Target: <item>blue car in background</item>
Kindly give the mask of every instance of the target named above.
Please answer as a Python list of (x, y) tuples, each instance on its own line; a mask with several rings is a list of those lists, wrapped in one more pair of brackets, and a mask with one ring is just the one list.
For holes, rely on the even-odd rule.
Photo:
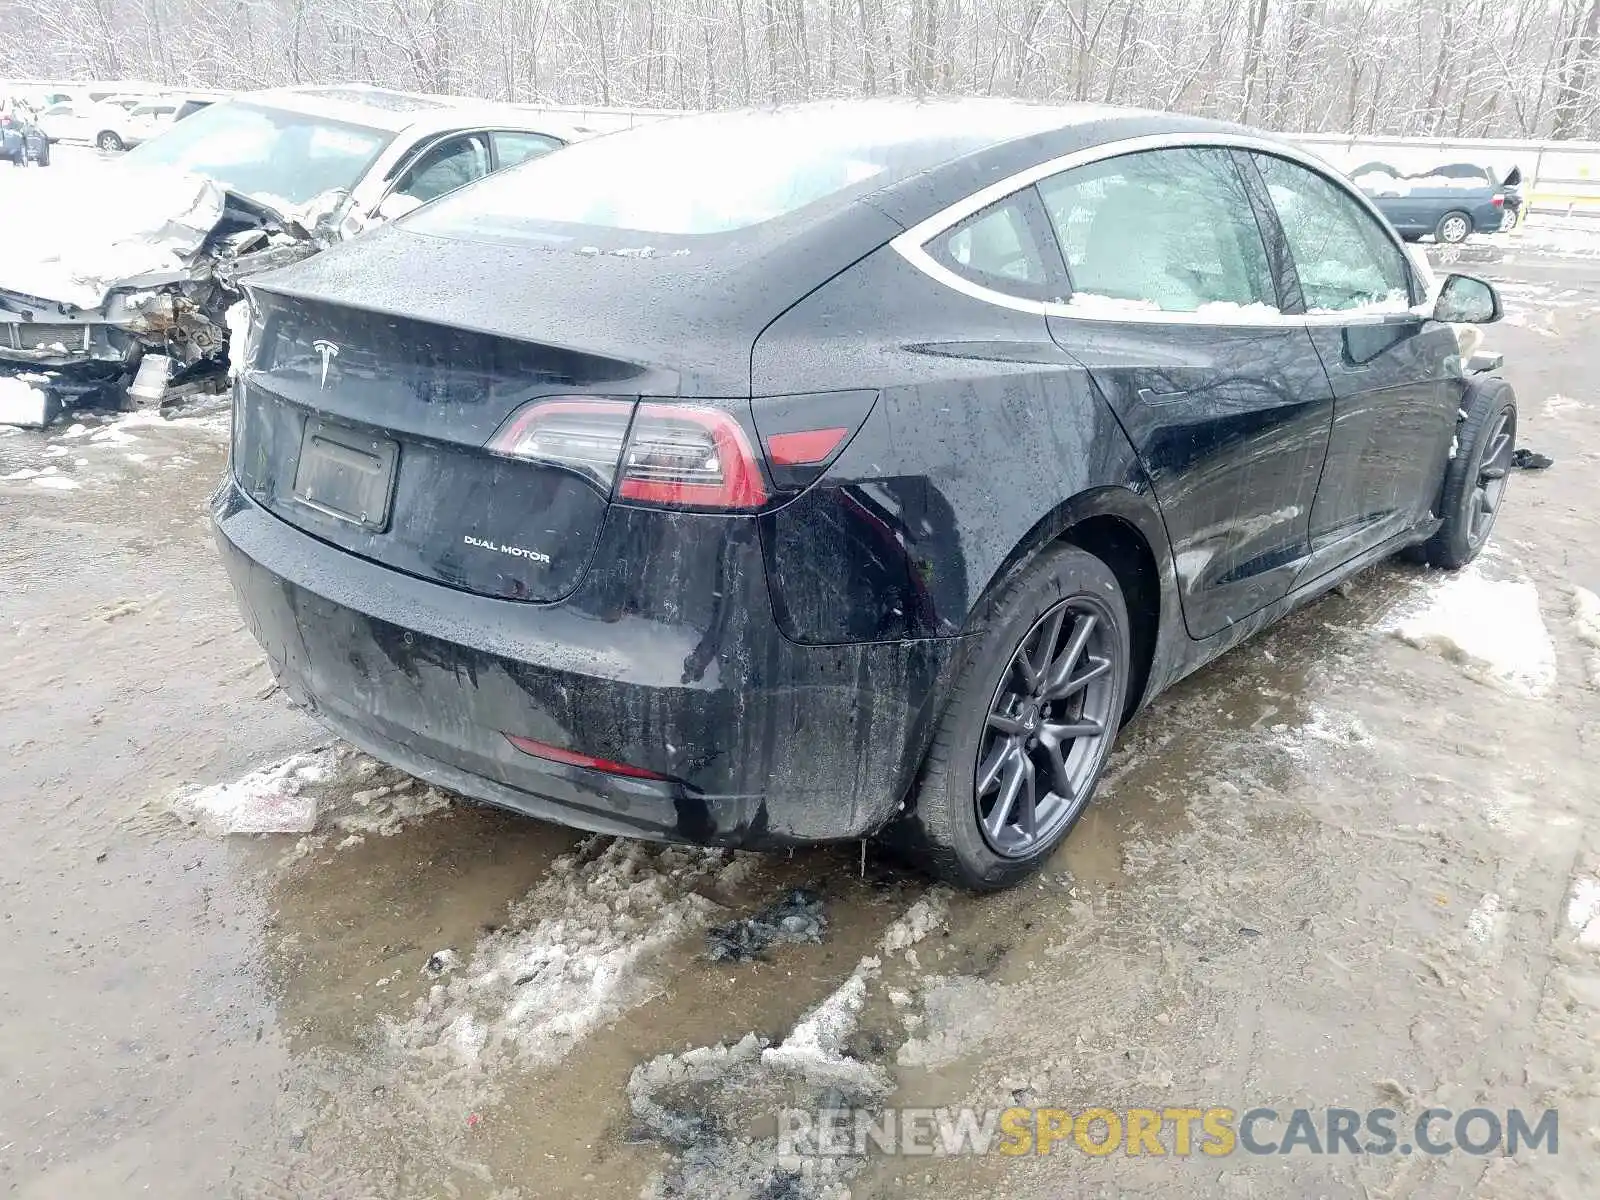
[(20, 107), (7, 104), (0, 111), (0, 161), (22, 166), (33, 164), (48, 166), (50, 161), (50, 147), (48, 139), (26, 110)]
[(1515, 167), (1500, 183), (1492, 169), (1472, 163), (1455, 163), (1434, 167), (1424, 172), (1405, 174), (1386, 162), (1368, 162), (1350, 173), (1352, 180), (1374, 202), (1404, 239), (1415, 240), (1430, 233), (1440, 243), (1460, 243), (1472, 234), (1494, 232), (1514, 223), (1520, 203), (1520, 171)]

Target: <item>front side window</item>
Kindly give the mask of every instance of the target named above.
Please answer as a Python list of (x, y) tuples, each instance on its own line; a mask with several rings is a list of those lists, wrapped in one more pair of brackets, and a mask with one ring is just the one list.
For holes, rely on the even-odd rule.
[(1027, 217), (1027, 198), (1033, 194), (1028, 190), (987, 207), (929, 242), (925, 248), (938, 263), (976, 284), (1010, 294), (1042, 299), (1049, 282), (1047, 260)]
[(1411, 305), (1410, 274), (1401, 249), (1364, 207), (1342, 187), (1305, 166), (1273, 155), (1251, 152), (1261, 172), (1293, 258), (1308, 310), (1318, 314), (1362, 309), (1403, 310)]
[(395, 191), (421, 203), (425, 203), (485, 176), (488, 172), (488, 151), (482, 135), (470, 135), (445, 140), (426, 151), (402, 176)]
[(1040, 182), (1038, 189), (1062, 247), (1071, 279), (1073, 307), (1106, 311), (1145, 310), (1223, 317), (1241, 312), (1276, 312), (1277, 299), (1266, 250), (1244, 184), (1228, 152), (1217, 148), (1189, 147), (1128, 154), (1070, 170)]

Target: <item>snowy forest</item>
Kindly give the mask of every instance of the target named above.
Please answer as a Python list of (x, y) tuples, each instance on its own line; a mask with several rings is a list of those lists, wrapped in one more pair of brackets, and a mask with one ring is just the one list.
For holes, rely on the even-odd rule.
[(994, 94), (1057, 102), (1090, 100), (1185, 111), (1295, 132), (1600, 139), (1600, 0), (4, 0), (0, 5), (0, 78), (125, 78), (228, 89), (343, 80), (537, 103), (674, 108), (726, 107), (838, 96)]

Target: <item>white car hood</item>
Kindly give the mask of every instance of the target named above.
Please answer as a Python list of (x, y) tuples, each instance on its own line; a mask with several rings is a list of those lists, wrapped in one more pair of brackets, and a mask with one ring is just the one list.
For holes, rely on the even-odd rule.
[(0, 234), (6, 248), (0, 258), (0, 289), (89, 309), (101, 308), (112, 288), (156, 283), (192, 274), (197, 253), (223, 215), (226, 192), (209, 178), (112, 162), (82, 169), (18, 170), (0, 174)]

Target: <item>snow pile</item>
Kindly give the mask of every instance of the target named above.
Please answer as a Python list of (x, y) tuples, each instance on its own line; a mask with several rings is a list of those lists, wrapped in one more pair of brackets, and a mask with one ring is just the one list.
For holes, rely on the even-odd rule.
[(877, 975), (882, 960), (870, 956), (862, 959), (844, 983), (805, 1016), (780, 1044), (762, 1051), (761, 1064), (764, 1068), (797, 1077), (815, 1088), (832, 1089), (853, 1097), (881, 1096), (889, 1091), (889, 1079), (882, 1067), (861, 1062), (846, 1054), (846, 1042), (856, 1029), (857, 1019), (866, 999), (868, 978)]
[(1572, 611), (1577, 634), (1589, 649), (1587, 664), (1587, 675), (1591, 685), (1600, 689), (1600, 598), (1586, 588), (1574, 587)]
[(185, 823), (199, 825), (213, 835), (268, 833), (310, 833), (317, 822), (317, 798), (304, 793), (307, 785), (327, 780), (334, 764), (333, 751), (325, 750), (292, 757), (274, 766), (259, 770), (231, 783), (181, 789), (168, 798), (167, 807)]
[(450, 1068), (473, 1066), (488, 1058), (511, 1057), (529, 1065), (558, 1061), (590, 1032), (656, 995), (658, 988), (646, 968), (670, 946), (704, 926), (717, 906), (692, 890), (710, 881), (725, 861), (725, 852), (593, 837), (555, 862), (538, 886), (512, 908), (505, 926), (481, 940), (468, 966), (447, 983), (435, 984), (409, 1021), (389, 1025), (390, 1042), (399, 1049)]
[(1580, 945), (1593, 949), (1600, 949), (1600, 879), (1589, 877), (1581, 877), (1575, 881), (1567, 910), (1567, 921), (1576, 934)]
[(1281, 311), (1276, 306), (1260, 302), (1244, 304), (1228, 301), (1212, 301), (1201, 304), (1195, 311), (1195, 315), (1200, 318), (1221, 323), (1244, 323), (1249, 321), (1276, 318), (1282, 316)]
[[(1386, 292), (1372, 294), (1359, 304), (1337, 308), (1313, 307), (1307, 310), (1308, 315), (1320, 316), (1339, 315), (1399, 313), (1414, 310), (1408, 291), (1393, 289)], [(1316, 278), (1317, 267), (1308, 268), (1307, 281), (1313, 291), (1321, 284), (1331, 287), (1342, 288), (1346, 286), (1341, 277), (1344, 268), (1338, 264), (1324, 264), (1330, 269), (1321, 273), (1321, 279)], [(1427, 301), (1414, 307), (1431, 314), (1433, 306), (1432, 302)]]
[(1087, 292), (1073, 292), (1069, 299), (1068, 308), (1089, 316), (1117, 317), (1122, 315), (1155, 312), (1161, 311), (1159, 305), (1149, 300), (1116, 298)]
[(339, 845), (351, 845), (369, 834), (392, 836), (410, 821), (450, 806), (449, 796), (340, 742), (260, 769), (230, 783), (180, 789), (166, 798), (165, 807), (185, 822), (216, 836), (268, 833), (314, 834), (300, 840), (294, 858), (322, 848), (334, 832), (348, 835)]
[(1285, 723), (1273, 724), (1268, 731), (1274, 735), (1273, 745), (1296, 761), (1304, 760), (1317, 745), (1341, 748), (1370, 746), (1375, 740), (1362, 722), (1353, 714), (1331, 710), (1319, 704), (1311, 704), (1306, 720), (1298, 727)]
[(368, 834), (391, 837), (412, 821), (449, 807), (451, 802), (447, 795), (432, 787), (417, 785), (417, 781), (392, 769), (387, 769), (401, 777), (394, 782), (352, 792), (344, 803), (327, 806), (324, 825), (349, 835), (341, 845), (351, 844)]
[(43, 376), (25, 375), (18, 376), (0, 376), (0, 425), (14, 425), (28, 427), (42, 427), (46, 424), (47, 404), (47, 394), (33, 384), (45, 381)]
[(862, 959), (843, 984), (801, 1019), (777, 1047), (751, 1033), (733, 1044), (694, 1048), (682, 1054), (666, 1054), (635, 1067), (627, 1091), (639, 1134), (677, 1148), (675, 1160), (643, 1189), (642, 1197), (740, 1200), (765, 1195), (803, 1200), (849, 1196), (843, 1183), (861, 1167), (859, 1158), (802, 1154), (783, 1159), (776, 1138), (756, 1139), (741, 1133), (740, 1122), (790, 1106), (812, 1113), (823, 1107), (862, 1108), (880, 1104), (892, 1088), (886, 1069), (854, 1059), (845, 1049), (866, 998), (867, 981), (880, 969), (878, 958)]
[(906, 912), (886, 929), (879, 942), (879, 953), (886, 957), (902, 951), (908, 952), (933, 932), (947, 926), (949, 891), (935, 887), (911, 905)]
[(1417, 192), (1445, 190), (1493, 191), (1494, 187), (1487, 176), (1467, 177), (1448, 175), (1432, 175), (1402, 178), (1385, 172), (1372, 171), (1360, 174), (1352, 179), (1356, 186), (1370, 195), (1384, 197), (1408, 196)]
[(1474, 565), (1432, 588), (1422, 608), (1391, 619), (1387, 628), (1402, 641), (1462, 666), (1469, 674), (1518, 694), (1538, 697), (1549, 690), (1556, 678), (1555, 647), (1542, 619), (1536, 586), (1529, 580), (1489, 580)]
[[(851, 1155), (803, 1153), (816, 1147), (803, 1129), (787, 1147), (771, 1136), (752, 1137), (740, 1125), (788, 1106), (811, 1113), (823, 1108), (869, 1110), (879, 1107), (893, 1087), (886, 1068), (854, 1057), (849, 1048), (872, 985), (880, 978), (887, 955), (902, 951), (914, 970), (914, 947), (947, 922), (948, 892), (936, 888), (912, 904), (880, 937), (876, 954), (863, 957), (842, 984), (802, 1017), (775, 1046), (752, 1032), (735, 1042), (662, 1055), (635, 1068), (627, 1088), (639, 1135), (673, 1146), (678, 1153), (641, 1193), (647, 1198), (691, 1197), (695, 1200), (748, 1200), (751, 1196), (825, 1200), (849, 1196), (845, 1182), (861, 1168), (862, 1160)], [(779, 1156), (787, 1148), (795, 1157)]]

